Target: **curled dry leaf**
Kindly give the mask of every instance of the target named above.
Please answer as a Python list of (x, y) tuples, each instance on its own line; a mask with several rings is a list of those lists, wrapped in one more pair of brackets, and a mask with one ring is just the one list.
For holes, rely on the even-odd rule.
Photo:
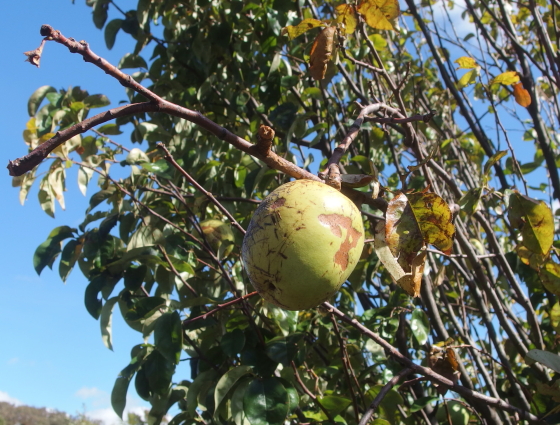
[(411, 207), (405, 194), (400, 193), (389, 202), (386, 213), (385, 238), (388, 245), (393, 255), (406, 272), (410, 272), (411, 265), (418, 252), (423, 245), (423, 237)]
[(310, 66), (309, 72), (313, 79), (318, 80), (324, 79), (328, 63), (333, 53), (334, 39), (334, 35), (336, 31), (336, 27), (332, 26), (326, 28), (319, 33), (314, 42), (311, 49), (309, 62)]
[(412, 260), (409, 272), (405, 272), (391, 251), (385, 239), (385, 221), (379, 221), (375, 229), (374, 247), (378, 257), (396, 283), (406, 292), (413, 297), (417, 297), (420, 293), (421, 281), (426, 256), (426, 252), (424, 249)]
[(517, 103), (522, 106), (524, 107), (528, 107), (531, 103), (531, 97), (528, 91), (524, 88), (522, 83), (518, 81), (518, 83), (513, 84), (513, 89), (514, 97)]

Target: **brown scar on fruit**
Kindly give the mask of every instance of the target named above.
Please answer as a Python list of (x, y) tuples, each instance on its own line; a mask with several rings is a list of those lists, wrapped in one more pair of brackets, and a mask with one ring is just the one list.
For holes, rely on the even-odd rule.
[(338, 237), (342, 237), (342, 228), (347, 230), (346, 238), (342, 242), (339, 249), (335, 254), (334, 259), (335, 264), (338, 264), (344, 271), (348, 267), (349, 259), (349, 252), (352, 248), (356, 247), (359, 239), (362, 235), (362, 233), (353, 228), (351, 218), (336, 214), (322, 214), (318, 217), (321, 224), (328, 226), (333, 234)]
[(285, 204), (286, 200), (285, 198), (279, 198), (273, 202), (269, 207), (270, 209), (274, 210), (281, 207)]

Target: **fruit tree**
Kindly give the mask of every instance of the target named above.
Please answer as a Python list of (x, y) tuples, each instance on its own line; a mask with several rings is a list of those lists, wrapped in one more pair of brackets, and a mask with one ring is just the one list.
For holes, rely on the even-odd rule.
[[(128, 102), (112, 107), (107, 97), (78, 87), (62, 90), (43, 85), (29, 99), (29, 120), (23, 135), (30, 152), (7, 165), (23, 201), (35, 183), (43, 212), (53, 216), (56, 202), (64, 206), (67, 168), (78, 168), (78, 189), (93, 191), (83, 222), (76, 228), (64, 226), (54, 228), (33, 255), (36, 272), (56, 266), (64, 282), (76, 267), (90, 282), (84, 290), (86, 311), (101, 323), (103, 341), (111, 349), (111, 316), (118, 313), (139, 336), (130, 361), (117, 376), (111, 398), (115, 411), (122, 415), (129, 390), (151, 403), (149, 422), (157, 424), (172, 410), (171, 424), (217, 423), (258, 425), (291, 423), (390, 424), (481, 424), (560, 423), (560, 267), (557, 223), (552, 206), (560, 202), (560, 101), (560, 3), (556, 0), (425, 0), (297, 1), (281, 0), (213, 1), (141, 0), (128, 12), (115, 0), (86, 0), (92, 8), (94, 25), (103, 30), (108, 49), (118, 37), (133, 37), (137, 46), (114, 65), (96, 54), (96, 47), (43, 24), (41, 45), (25, 54), (36, 67), (55, 43), (68, 48), (68, 63), (81, 57), (106, 78), (122, 83)], [(190, 361), (190, 377), (174, 373), (181, 360)], [(112, 138), (126, 131), (131, 142), (119, 144)], [(331, 195), (341, 199), (340, 210), (330, 210)], [(302, 228), (301, 236), (296, 249), (288, 248)], [(108, 20), (108, 12), (119, 12), (120, 18)]]

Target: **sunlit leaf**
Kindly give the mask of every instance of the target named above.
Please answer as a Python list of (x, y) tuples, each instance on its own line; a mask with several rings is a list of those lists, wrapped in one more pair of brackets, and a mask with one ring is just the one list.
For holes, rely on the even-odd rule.
[(458, 202), (462, 210), (466, 213), (470, 215), (474, 214), (475, 212), (479, 210), (481, 206), (480, 203), (483, 188), (479, 187), (468, 190)]
[(491, 85), (493, 84), (497, 84), (510, 85), (518, 82), (519, 80), (519, 76), (517, 72), (515, 71), (508, 71), (499, 75), (493, 79), (490, 83)]
[(478, 75), (479, 70), (475, 68), (465, 73), (458, 81), (457, 85), (459, 89), (461, 89), (476, 82), (476, 78)]
[(547, 261), (544, 265), (539, 271), (539, 275), (544, 286), (547, 290), (556, 295), (560, 296), (560, 264), (556, 263), (552, 261)]
[(427, 342), (430, 332), (430, 327), (429, 320), (426, 314), (423, 310), (417, 308), (413, 310), (411, 320), (411, 331), (418, 343), (418, 344), (423, 345)]
[(40, 105), (43, 100), (48, 93), (55, 93), (58, 91), (54, 87), (45, 85), (37, 89), (31, 96), (28, 101), (28, 113), (30, 117), (35, 116)]
[(364, 18), (367, 24), (373, 28), (383, 30), (395, 30), (394, 26), (391, 21), (398, 17), (400, 14), (399, 4), (397, 0), (365, 0), (367, 1), (362, 1), (358, 7), (358, 11)]
[(291, 40), (301, 35), (311, 29), (324, 25), (324, 22), (317, 19), (309, 18), (305, 19), (297, 25), (293, 26), (288, 26), (282, 29), (282, 34), (286, 33)]
[(357, 24), (357, 18), (355, 6), (346, 4), (343, 4), (336, 6), (335, 10), (337, 15), (336, 21), (340, 23), (344, 24), (344, 29), (346, 34), (350, 34), (354, 32), (356, 28)]
[(454, 61), (454, 63), (458, 64), (460, 66), (456, 69), (471, 69), (478, 68), (479, 66), (476, 61), (472, 58), (467, 56), (463, 56)]
[(491, 167), (493, 167), (499, 160), (505, 156), (508, 152), (507, 150), (502, 150), (504, 151), (499, 151), (492, 156), (487, 162), (484, 166), (484, 174), (487, 175), (489, 174)]
[(523, 244), (530, 250), (536, 253), (544, 255), (548, 254), (553, 242), (554, 236), (554, 222), (552, 212), (545, 202), (533, 199), (514, 191), (509, 198), (509, 206), (508, 211), (510, 223), (515, 227), (521, 230), (523, 238)]
[(109, 350), (113, 350), (112, 341), (112, 316), (114, 305), (118, 301), (118, 297), (112, 297), (104, 304), (101, 310), (100, 321), (100, 325), (103, 343)]

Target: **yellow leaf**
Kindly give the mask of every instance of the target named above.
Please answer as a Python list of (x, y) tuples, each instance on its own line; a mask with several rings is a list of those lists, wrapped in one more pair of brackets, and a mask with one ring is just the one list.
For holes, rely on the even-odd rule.
[(310, 67), (309, 72), (313, 79), (318, 80), (324, 79), (327, 68), (327, 65), (332, 55), (334, 40), (334, 35), (336, 31), (336, 27), (332, 26), (324, 29), (316, 38), (311, 49), (309, 63)]
[(365, 0), (367, 1), (362, 1), (358, 7), (358, 11), (364, 18), (368, 25), (374, 28), (382, 30), (394, 30), (394, 25), (390, 22), (400, 15), (400, 10), (398, 0)]
[(456, 63), (460, 66), (456, 69), (469, 69), (478, 68), (479, 66), (473, 58), (464, 56), (465, 57), (461, 57), (454, 61), (454, 63)]
[(560, 265), (552, 261), (548, 261), (541, 269), (539, 273), (542, 282), (544, 287), (549, 291), (556, 295), (560, 295)]
[(354, 32), (356, 28), (357, 24), (357, 19), (355, 7), (352, 5), (342, 4), (336, 7), (337, 18), (336, 21), (340, 23), (344, 24), (345, 33), (350, 34)]
[(531, 98), (529, 92), (524, 88), (522, 83), (518, 82), (513, 85), (513, 89), (514, 97), (517, 103), (522, 106), (524, 107), (528, 107), (531, 103)]
[(451, 251), (455, 232), (455, 228), (452, 222), (452, 216), (451, 211), (447, 203), (439, 196), (433, 193), (415, 193), (407, 195), (411, 207), (423, 236), (425, 242), (433, 245), (448, 255)]
[(508, 71), (499, 75), (493, 79), (490, 83), (491, 84), (497, 84), (510, 85), (519, 81), (519, 77), (517, 72), (513, 71)]
[(287, 34), (290, 39), (293, 39), (301, 35), (311, 29), (324, 25), (322, 21), (315, 19), (309, 18), (305, 19), (296, 26), (288, 26), (282, 29), (282, 34)]

